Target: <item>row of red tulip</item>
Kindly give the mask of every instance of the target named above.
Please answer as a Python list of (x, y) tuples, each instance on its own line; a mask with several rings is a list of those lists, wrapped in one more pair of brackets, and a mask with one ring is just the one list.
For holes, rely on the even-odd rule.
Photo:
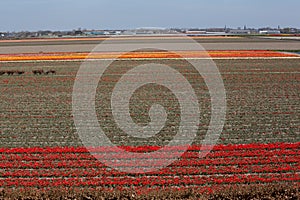
[[(261, 150), (284, 149), (300, 149), (300, 141), (295, 143), (280, 143), (262, 144), (256, 143), (258, 144), (247, 144), (225, 145), (219, 145), (213, 146), (214, 151), (224, 151), (241, 150), (245, 149), (250, 150), (254, 149)], [(86, 147), (49, 147), (45, 148), (37, 147), (32, 148), (0, 148), (0, 153), (58, 153), (83, 153), (88, 151)], [(124, 146), (123, 149), (127, 151), (138, 152), (148, 152), (155, 151), (161, 148), (160, 146), (140, 146), (136, 147), (128, 146)], [(112, 147), (96, 147), (94, 148), (90, 147), (89, 150), (96, 153), (99, 152), (114, 152), (116, 148)], [(166, 147), (165, 150), (168, 151), (174, 151), (185, 150), (186, 146), (174, 146), (172, 147)], [(206, 148), (200, 145), (194, 145), (189, 147), (189, 151), (198, 151)], [(210, 150), (210, 145), (206, 147)]]
[[(257, 156), (247, 157), (237, 157), (215, 158), (209, 158), (209, 157), (201, 159), (195, 157), (194, 159), (192, 158), (187, 159), (183, 158), (175, 161), (172, 165), (181, 167), (188, 166), (201, 166), (214, 165), (218, 166), (235, 165), (261, 165), (281, 163), (297, 163), (300, 159), (300, 155), (295, 153), (290, 155), (280, 154), (269, 156), (255, 157)], [(40, 154), (41, 158), (40, 160), (19, 160), (21, 159), (11, 160), (1, 159), (0, 168), (4, 169), (23, 168), (29, 168), (33, 169), (44, 168), (54, 168), (52, 167), (61, 168), (92, 168), (94, 167), (99, 168), (106, 166), (100, 162), (94, 159), (80, 159), (80, 155), (77, 159), (66, 159), (61, 155), (61, 159), (49, 160), (42, 158), (44, 154)], [(113, 165), (121, 167), (132, 167), (132, 164), (126, 164), (123, 162), (118, 165), (117, 163), (121, 160), (111, 157), (111, 162), (117, 162)], [(156, 161), (158, 166), (167, 161), (169, 158), (158, 158), (156, 159), (150, 159)], [(149, 166), (148, 165), (147, 159), (144, 159), (145, 167)], [(110, 160), (103, 160), (107, 162)]]
[(104, 187), (121, 186), (162, 186), (195, 185), (202, 186), (200, 185), (221, 184), (230, 184), (257, 183), (266, 183), (284, 181), (288, 181), (295, 182), (300, 181), (300, 177), (299, 174), (291, 174), (271, 173), (273, 174), (257, 175), (242, 175), (236, 174), (232, 175), (228, 175), (201, 176), (202, 175), (194, 176), (154, 176), (132, 177), (128, 176), (118, 177), (108, 177), (86, 178), (53, 178), (49, 179), (35, 178), (14, 178), (0, 179), (0, 186), (5, 187), (9, 187), (13, 186), (20, 187), (47, 187), (64, 186), (68, 186), (72, 187), (76, 186), (80, 187), (85, 186), (100, 186)]
[[(238, 165), (220, 166), (211, 165), (207, 166), (188, 166), (184, 167), (176, 166), (170, 166), (159, 171), (147, 173), (147, 175), (158, 175), (162, 176), (171, 175), (198, 175), (231, 174), (249, 174), (262, 173), (260, 174), (269, 173), (283, 173), (290, 172), (288, 173), (296, 172), (300, 170), (299, 164), (292, 164), (285, 163), (281, 164), (259, 165), (253, 165), (251, 164), (242, 166)], [(1, 178), (22, 177), (51, 177), (86, 177), (109, 176), (121, 176), (129, 174), (119, 172), (108, 168), (58, 168), (52, 167), (54, 168), (42, 169), (23, 169), (17, 168), (10, 170), (0, 171)]]
[[(87, 160), (91, 160), (95, 158), (104, 159), (109, 157), (115, 159), (172, 159), (173, 155), (169, 152), (158, 154), (151, 154), (143, 153), (135, 154), (134, 156), (130, 156), (123, 153), (106, 153), (104, 152), (102, 153), (99, 152), (92, 155), (88, 153), (38, 153), (40, 154), (34, 153), (28, 153), (18, 154), (10, 153), (0, 154), (0, 159), (8, 161), (40, 161), (44, 160), (48, 161), (59, 160), (57, 161), (64, 160), (80, 160), (84, 159)], [(279, 156), (289, 155), (289, 156), (293, 155), (297, 156), (300, 152), (300, 150), (294, 149), (278, 149), (274, 150), (246, 150), (224, 151), (211, 151), (206, 157), (211, 159), (222, 158), (220, 159), (230, 157), (232, 160), (232, 157), (253, 157), (260, 158), (271, 157), (281, 155)], [(183, 154), (182, 158), (187, 159), (194, 159), (199, 157), (199, 152), (195, 151), (188, 151)], [(179, 150), (178, 153), (182, 153)], [(105, 153), (105, 157), (103, 156)]]

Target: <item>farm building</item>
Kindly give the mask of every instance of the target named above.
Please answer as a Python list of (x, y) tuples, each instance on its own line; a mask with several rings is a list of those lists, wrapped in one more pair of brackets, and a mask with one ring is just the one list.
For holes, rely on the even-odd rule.
[(278, 34), (282, 33), (278, 30), (263, 30), (259, 31), (259, 34)]
[(228, 32), (231, 34), (235, 34), (240, 35), (251, 34), (251, 31), (249, 30), (235, 29), (233, 29)]

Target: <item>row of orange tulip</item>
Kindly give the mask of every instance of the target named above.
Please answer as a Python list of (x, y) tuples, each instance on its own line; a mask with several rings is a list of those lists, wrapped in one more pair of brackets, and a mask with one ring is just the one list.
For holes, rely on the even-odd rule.
[(215, 58), (243, 58), (248, 57), (252, 58), (263, 57), (300, 57), (292, 54), (286, 54), (281, 52), (260, 50), (234, 50), (230, 51), (226, 50), (227, 51), (192, 51), (170, 52), (131, 52), (127, 53), (117, 52), (92, 53), (52, 53), (30, 54), (4, 54), (0, 55), (0, 61), (11, 61), (34, 60), (72, 60), (95, 59), (103, 59), (120, 58), (124, 59), (145, 58), (206, 58), (210, 57)]

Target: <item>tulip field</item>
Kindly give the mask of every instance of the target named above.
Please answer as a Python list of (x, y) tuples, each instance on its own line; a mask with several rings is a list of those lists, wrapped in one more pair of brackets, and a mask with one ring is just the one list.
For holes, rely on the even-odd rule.
[[(90, 59), (106, 59), (113, 58), (117, 55), (119, 55), (119, 52), (106, 52), (96, 53), (98, 52), (90, 53), (84, 53), (64, 52), (66, 53), (59, 52), (54, 53), (41, 53), (35, 54), (31, 53), (21, 54), (0, 54), (0, 61), (8, 61), (45, 60), (82, 60), (87, 58)], [(243, 58), (247, 57), (256, 58), (264, 58), (276, 57), (274, 58), (289, 57), (291, 58), (299, 56), (291, 54), (286, 54), (279, 52), (264, 50), (226, 50), (221, 51), (215, 50), (216, 51), (210, 50), (212, 51), (204, 52), (198, 51), (178, 52), (182, 55), (189, 58), (207, 58), (208, 56), (214, 58)], [(132, 52), (123, 55), (119, 58), (128, 59), (133, 58), (137, 58), (141, 59), (148, 58), (164, 59), (169, 58), (180, 58), (180, 55), (175, 55), (169, 52)]]
[[(209, 187), (213, 188), (218, 185), (267, 183), (290, 182), (292, 183), (300, 181), (299, 170), (299, 148), (300, 142), (290, 144), (286, 143), (262, 144), (234, 145), (218, 145), (209, 156), (203, 159), (197, 159), (197, 153), (200, 148), (196, 146), (192, 146), (188, 152), (180, 159), (166, 168), (158, 172), (153, 172), (142, 175), (135, 175), (123, 173), (108, 168), (88, 153), (85, 149), (80, 147), (76, 148), (72, 147), (58, 148), (29, 148), (1, 149), (1, 156), (2, 162), (0, 167), (6, 170), (1, 173), (2, 178), (0, 183), (2, 187), (100, 187), (134, 188), (136, 189), (164, 187)], [(163, 157), (154, 158), (163, 162), (168, 159), (167, 155)], [(139, 151), (148, 151), (152, 148), (145, 147), (137, 149)], [(100, 148), (98, 151), (105, 153), (108, 151)]]
[[(223, 130), (216, 145), (204, 158), (199, 157), (202, 141), (208, 129), (211, 113), (211, 106), (209, 91), (201, 76), (197, 76), (190, 65), (186, 61), (178, 60), (164, 52), (148, 53), (134, 53), (127, 55), (121, 60), (115, 61), (100, 80), (97, 90), (95, 107), (99, 123), (109, 139), (117, 146), (127, 151), (140, 154), (134, 159), (143, 160), (144, 167), (149, 167), (147, 152), (156, 152), (172, 140), (178, 129), (180, 118), (179, 103), (168, 89), (153, 85), (137, 91), (132, 98), (131, 113), (134, 122), (140, 124), (149, 124), (148, 105), (158, 101), (167, 111), (168, 117), (165, 126), (159, 134), (149, 138), (136, 138), (126, 135), (116, 124), (110, 109), (110, 100), (111, 90), (124, 73), (134, 66), (148, 63), (147, 58), (151, 58), (151, 62), (157, 62), (171, 66), (185, 76), (191, 84), (200, 102), (200, 122), (196, 137), (186, 152), (171, 164), (159, 170), (146, 173), (133, 173), (123, 172), (105, 165), (101, 160), (101, 155), (110, 155), (121, 160), (120, 167), (132, 168), (130, 162), (125, 162), (131, 158), (116, 153), (113, 148), (100, 146), (93, 148), (94, 155), (82, 144), (74, 123), (72, 111), (72, 93), (76, 74), (81, 64), (80, 60), (86, 58), (86, 53), (58, 53), (44, 54), (0, 55), (0, 71), (14, 70), (25, 72), (21, 74), (11, 75), (4, 74), (0, 76), (0, 190), (29, 189), (98, 189), (110, 191), (119, 191), (128, 190), (144, 193), (168, 189), (175, 190), (193, 189), (202, 192), (211, 192), (220, 191), (225, 188), (249, 185), (262, 186), (273, 184), (289, 185), (299, 189), (300, 183), (300, 56), (270, 51), (210, 51), (209, 54), (214, 60), (224, 81), (227, 103), (226, 119)], [(164, 154), (151, 158), (160, 163), (167, 162), (174, 149), (165, 149)], [(94, 58), (110, 58), (112, 53), (96, 54)], [(49, 74), (33, 74), (33, 70), (56, 71)], [(195, 58), (202, 56), (197, 52), (188, 52), (187, 57)], [(177, 146), (174, 151), (183, 151), (181, 146)], [(139, 60), (129, 60), (132, 58), (144, 58)], [(133, 83), (136, 77), (132, 77)]]

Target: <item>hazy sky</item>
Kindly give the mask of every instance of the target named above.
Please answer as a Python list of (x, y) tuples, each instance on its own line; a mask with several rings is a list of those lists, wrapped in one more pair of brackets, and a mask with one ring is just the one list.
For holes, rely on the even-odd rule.
[(279, 25), (283, 27), (291, 26), (300, 28), (300, 0), (151, 0), (83, 0), (0, 0), (0, 31), (41, 30), (70, 30), (79, 28), (96, 29), (119, 29), (145, 27), (197, 27), (201, 28), (212, 27), (223, 27), (226, 25), (229, 27), (242, 27), (246, 25), (249, 27), (258, 27), (267, 26), (276, 27)]

